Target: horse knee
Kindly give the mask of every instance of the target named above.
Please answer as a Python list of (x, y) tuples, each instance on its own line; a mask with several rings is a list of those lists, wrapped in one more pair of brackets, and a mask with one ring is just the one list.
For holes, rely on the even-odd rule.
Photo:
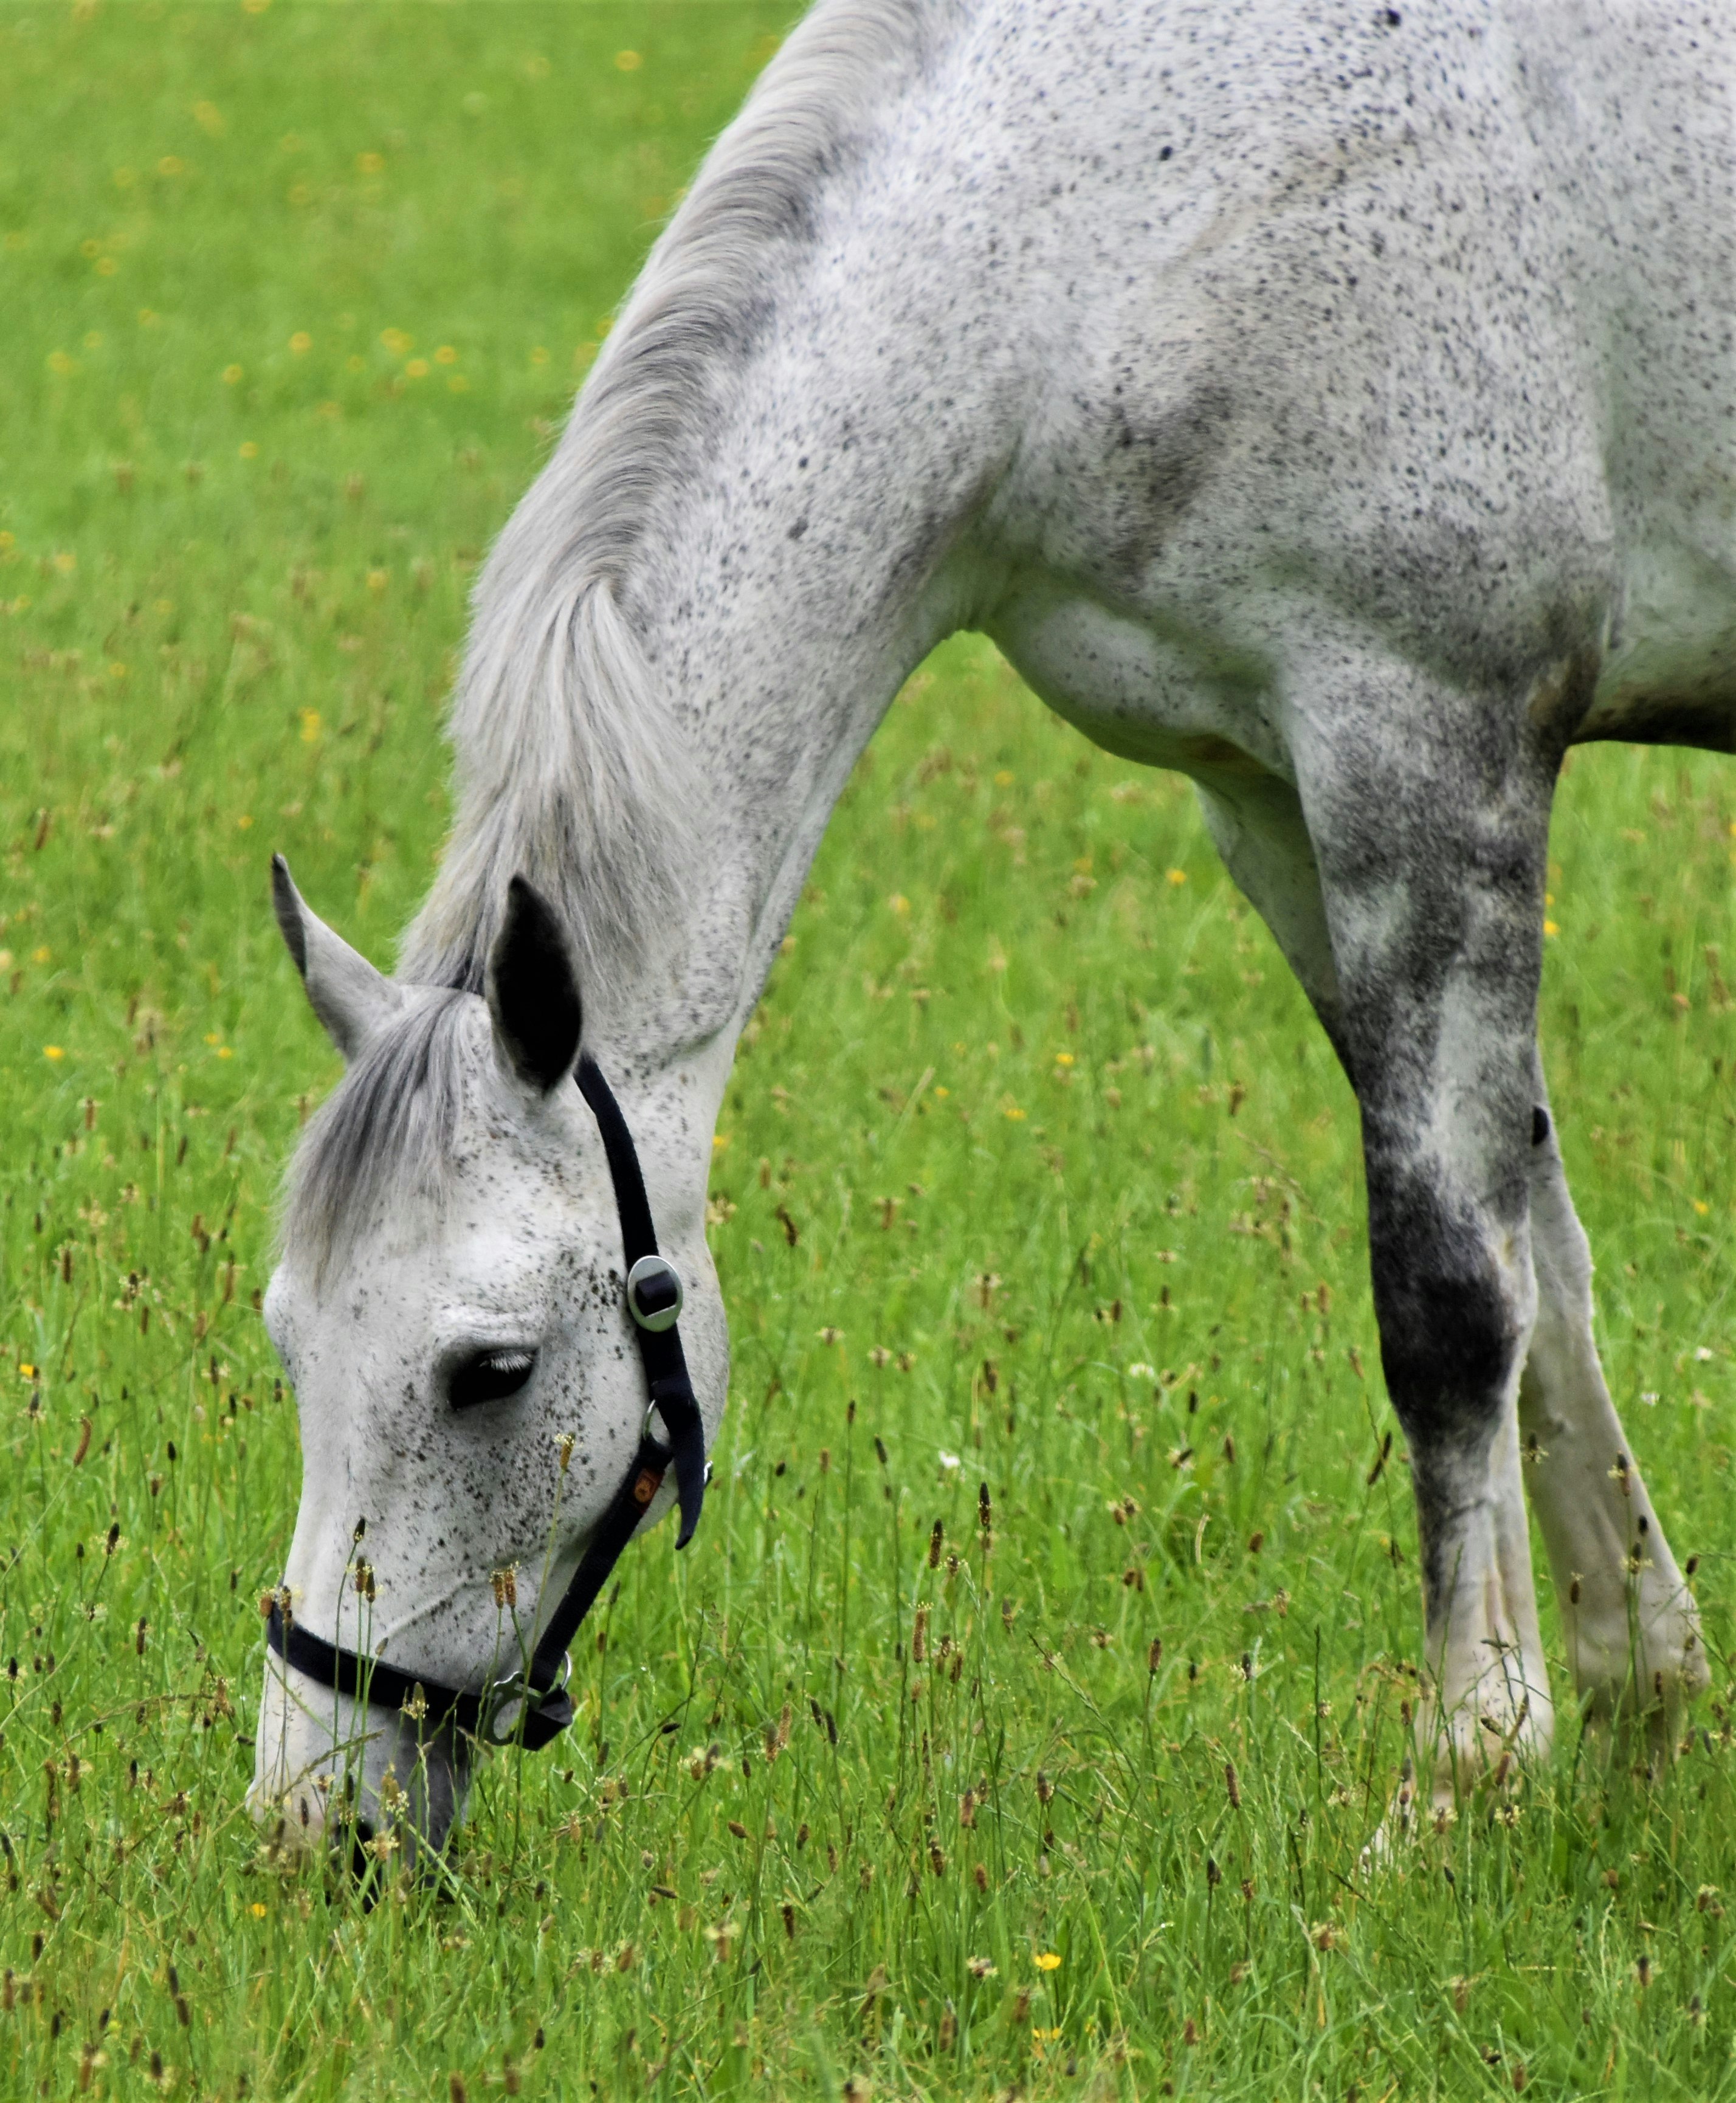
[(1384, 1369), (1391, 1399), (1413, 1447), (1462, 1448), (1467, 1440), (1480, 1447), (1498, 1425), (1534, 1318), (1535, 1292), (1521, 1229), (1493, 1223), (1483, 1207), (1442, 1186), (1436, 1178), (1413, 1170), (1370, 1177), (1371, 1265)]

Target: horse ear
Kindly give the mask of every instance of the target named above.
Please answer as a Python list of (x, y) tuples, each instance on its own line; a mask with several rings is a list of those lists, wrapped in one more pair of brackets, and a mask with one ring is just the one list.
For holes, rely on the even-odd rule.
[(521, 1082), (545, 1093), (551, 1091), (569, 1074), (578, 1056), (583, 1011), (566, 937), (554, 909), (523, 876), (514, 876), (510, 883), (505, 916), (490, 954), (486, 976), (486, 993), (498, 1049), (504, 1061)]
[(314, 1011), (347, 1062), (354, 1059), (377, 1030), (402, 1010), (404, 997), (401, 987), (385, 976), (310, 911), (299, 894), (283, 856), (276, 855), (272, 864), (274, 906), (278, 926), (303, 981)]

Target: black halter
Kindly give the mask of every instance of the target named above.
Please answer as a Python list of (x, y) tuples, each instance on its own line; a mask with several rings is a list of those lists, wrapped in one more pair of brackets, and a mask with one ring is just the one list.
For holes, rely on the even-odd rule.
[[(568, 1587), (545, 1625), (527, 1665), (471, 1693), (450, 1688), (327, 1642), (296, 1623), (278, 1595), (269, 1608), (268, 1643), (286, 1663), (318, 1683), (369, 1705), (407, 1710), (431, 1732), (448, 1723), (467, 1735), (501, 1745), (519, 1739), (531, 1751), (549, 1744), (572, 1720), (574, 1710), (565, 1690), (568, 1647), (673, 1465), (681, 1519), (677, 1547), (686, 1547), (698, 1524), (707, 1476), (702, 1426), (676, 1324), (683, 1299), (680, 1275), (658, 1252), (654, 1225), (633, 1140), (618, 1105), (595, 1063), (586, 1054), (579, 1060), (575, 1079), (599, 1127), (615, 1191), (625, 1263), (625, 1296), (645, 1373), (649, 1403), (643, 1434), (629, 1473), (596, 1528)], [(652, 1412), (661, 1417), (670, 1444), (651, 1436)]]

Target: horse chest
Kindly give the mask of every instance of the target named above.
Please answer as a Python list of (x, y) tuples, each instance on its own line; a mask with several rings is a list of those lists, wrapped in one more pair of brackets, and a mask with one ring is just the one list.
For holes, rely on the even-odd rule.
[(1057, 580), (1032, 578), (1006, 597), (989, 631), (1009, 660), (1046, 703), (1100, 745), (1126, 759), (1189, 772), (1232, 769), (1286, 773), (1282, 740), (1277, 731), (1270, 674), (1260, 651), (1221, 628), (1176, 615), (1119, 613), (1079, 589)]

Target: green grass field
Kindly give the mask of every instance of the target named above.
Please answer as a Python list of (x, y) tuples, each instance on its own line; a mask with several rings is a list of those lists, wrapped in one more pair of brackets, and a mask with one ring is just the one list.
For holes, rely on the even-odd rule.
[(1557, 818), (1544, 1028), (1565, 1145), (1596, 1249), (1610, 1379), (1680, 1555), (1695, 1553), (1719, 1684), (1680, 1763), (1651, 1777), (1564, 1715), (1555, 1765), (1368, 1874), (1359, 1861), (1406, 1753), (1420, 1629), (1408, 1483), (1381, 1388), (1366, 1284), (1354, 1104), (1268, 939), (1213, 862), (1186, 789), (1110, 761), (1047, 717), (982, 643), (949, 645), (893, 709), (840, 809), (726, 1101), (711, 1211), (735, 1340), (734, 1392), (704, 1530), (678, 1563), (668, 1527), (624, 1564), (618, 1598), (576, 1655), (576, 1729), (547, 1756), (492, 1760), (438, 1896), (387, 1870), (376, 1892), (278, 1860), (243, 1809), (262, 1654), (257, 1596), (279, 1574), (300, 1481), (295, 1420), (259, 1319), (281, 1163), (336, 1069), (270, 922), (266, 858), (281, 847), (314, 905), (381, 960), (426, 883), (448, 819), (439, 722), (477, 559), (537, 465), (643, 248), (788, 19), (763, 7), (146, 5), (0, 11), (0, 1380), (8, 1462), (0, 1498), (0, 2092), (8, 2095), (762, 2096), (1703, 2097), (1736, 2094), (1736, 1807), (1729, 1730), (1732, 1192), (1729, 1000), (1717, 962), (1729, 913), (1736, 780), (1712, 759), (1609, 750), (1574, 757)]

